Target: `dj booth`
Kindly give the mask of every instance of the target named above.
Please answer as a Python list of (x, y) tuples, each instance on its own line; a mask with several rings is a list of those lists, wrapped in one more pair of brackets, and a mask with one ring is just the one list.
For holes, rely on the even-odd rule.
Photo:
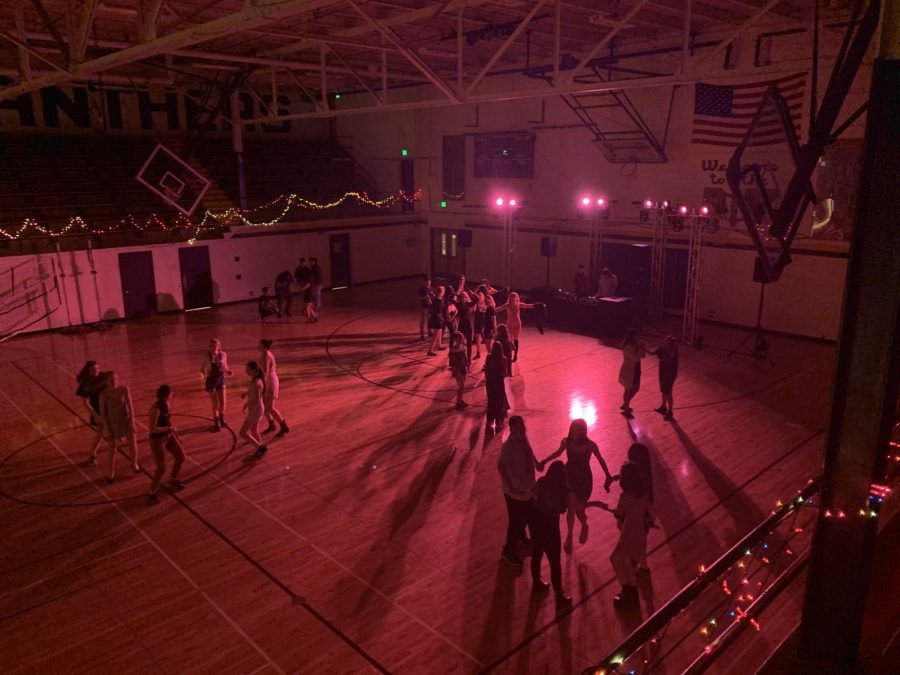
[(565, 331), (597, 337), (623, 337), (634, 321), (636, 314), (632, 298), (618, 297), (597, 298), (592, 296), (577, 298), (574, 293), (568, 293), (555, 289), (538, 288), (531, 293), (533, 300), (542, 301), (547, 304), (547, 323), (552, 327)]

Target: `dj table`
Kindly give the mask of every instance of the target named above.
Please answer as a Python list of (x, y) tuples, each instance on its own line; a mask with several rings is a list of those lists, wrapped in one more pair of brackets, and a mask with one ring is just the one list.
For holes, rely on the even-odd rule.
[(617, 297), (600, 298), (592, 297), (576, 299), (574, 294), (562, 293), (554, 293), (547, 298), (549, 324), (558, 329), (598, 337), (623, 337), (633, 323), (635, 316), (635, 309), (631, 298)]

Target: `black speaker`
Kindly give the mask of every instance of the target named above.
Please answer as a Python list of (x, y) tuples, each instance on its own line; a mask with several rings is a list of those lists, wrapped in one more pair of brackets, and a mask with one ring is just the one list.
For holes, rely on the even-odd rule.
[(468, 229), (457, 231), (457, 240), (458, 246), (464, 248), (468, 248), (472, 246), (472, 230)]
[(544, 257), (555, 257), (557, 254), (557, 241), (556, 237), (550, 237), (546, 236), (541, 238), (541, 242), (540, 255)]

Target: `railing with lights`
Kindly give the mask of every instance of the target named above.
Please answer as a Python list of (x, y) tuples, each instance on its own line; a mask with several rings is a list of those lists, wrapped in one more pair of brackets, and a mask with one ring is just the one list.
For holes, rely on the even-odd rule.
[[(691, 673), (701, 673), (747, 625), (759, 630), (758, 614), (805, 568), (808, 553), (797, 554), (802, 538), (811, 541), (811, 529), (817, 515), (810, 510), (805, 510), (820, 487), (820, 480), (812, 480), (787, 503), (778, 502), (773, 513), (710, 566), (700, 565), (698, 576), (638, 627), (599, 663), (583, 671), (583, 675), (605, 675), (649, 672), (666, 660), (667, 672), (680, 667)], [(809, 515), (801, 522), (803, 512)]]

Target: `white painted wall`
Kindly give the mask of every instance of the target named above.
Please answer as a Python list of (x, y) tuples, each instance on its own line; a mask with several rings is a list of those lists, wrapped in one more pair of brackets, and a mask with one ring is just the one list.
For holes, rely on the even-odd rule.
[[(318, 232), (272, 233), (262, 236), (200, 241), (196, 245), (209, 247), (216, 304), (247, 300), (257, 297), (262, 286), (274, 287), (274, 277), (283, 269), (294, 270), (299, 257), (317, 257), (323, 269), (326, 288), (330, 282), (329, 234), (349, 233), (353, 280), (355, 284), (419, 274), (425, 270), (422, 250), (425, 227), (422, 223), (411, 222), (396, 224), (380, 224), (366, 229), (343, 227), (337, 222), (331, 230)], [(178, 250), (187, 243), (101, 249), (93, 251), (94, 275), (87, 250), (29, 256), (0, 257), (0, 309), (21, 303), (21, 283), (34, 284), (37, 276), (44, 276), (46, 288), (50, 287), (54, 268), (59, 274), (59, 297), (63, 304), (47, 318), (28, 327), (27, 332), (122, 318), (124, 311), (118, 256), (121, 252), (147, 250), (152, 251), (159, 311), (177, 311), (184, 307)], [(0, 334), (4, 334), (45, 313), (58, 304), (56, 291), (6, 315), (0, 314)]]

